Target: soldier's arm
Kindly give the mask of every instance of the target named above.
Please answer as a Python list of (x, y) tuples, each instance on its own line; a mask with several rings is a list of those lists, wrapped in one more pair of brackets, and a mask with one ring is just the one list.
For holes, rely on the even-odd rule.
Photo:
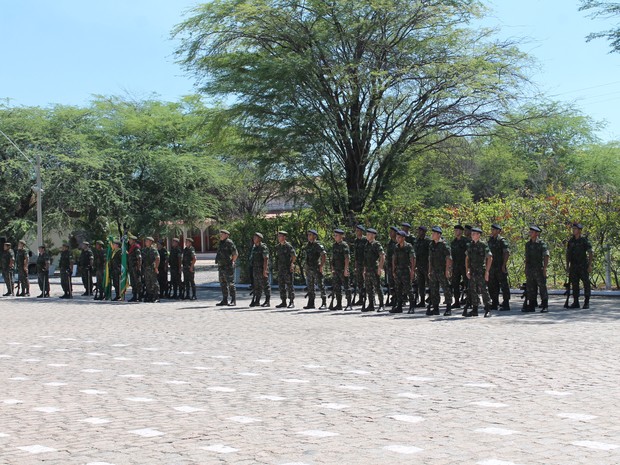
[(268, 256), (265, 256), (263, 260), (263, 275), (264, 277), (268, 277), (268, 260), (269, 262)]
[(466, 253), (465, 262), (466, 275), (469, 279), (471, 274), (470, 271), (470, 266), (469, 257)]
[(508, 247), (505, 247), (503, 253), (502, 272), (506, 273), (507, 271), (507, 266), (509, 259), (510, 255), (510, 251)]
[(489, 281), (489, 274), (493, 260), (493, 257), (491, 253), (488, 253), (486, 257), (486, 264), (485, 277), (485, 281)]
[(296, 253), (294, 249), (292, 249), (291, 252), (291, 256), (290, 271), (293, 272), (294, 270), (294, 265), (296, 261), (297, 258)]
[(159, 253), (157, 253), (155, 258), (154, 267), (155, 271), (157, 271), (159, 267), (160, 261), (161, 261), (160, 258)]
[(547, 270), (549, 259), (550, 258), (548, 253), (546, 254), (545, 255), (543, 261), (543, 273), (546, 278), (547, 275)]
[(445, 275), (449, 280), (452, 274), (452, 269), (453, 261), (451, 256), (449, 254), (446, 258), (446, 262)]
[(385, 262), (385, 253), (382, 252), (380, 255), (379, 260), (378, 274), (380, 275), (382, 270), (383, 270)]
[(191, 263), (190, 268), (190, 272), (192, 272), (194, 271), (194, 267), (197, 259), (195, 254), (193, 254)]
[(326, 262), (326, 254), (325, 250), (322, 250), (321, 256), (320, 259), (319, 272), (322, 273), (323, 271), (324, 266)]
[(348, 277), (350, 273), (349, 271), (350, 263), (350, 255), (346, 254), (345, 256), (344, 263), (344, 276)]

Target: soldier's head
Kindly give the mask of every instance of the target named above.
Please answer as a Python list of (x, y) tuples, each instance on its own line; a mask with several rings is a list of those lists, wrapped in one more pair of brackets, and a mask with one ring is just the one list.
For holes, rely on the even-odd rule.
[(397, 232), (400, 230), (395, 226), (390, 226), (388, 233), (391, 240), (396, 240)]
[(572, 232), (575, 237), (580, 237), (582, 232), (583, 226), (581, 223), (573, 223), (572, 226)]
[(136, 242), (137, 238), (137, 237), (131, 234), (129, 234), (128, 237), (128, 242), (131, 246), (132, 245)]
[(531, 239), (535, 241), (540, 235), (541, 231), (541, 230), (538, 226), (534, 225), (531, 225), (529, 231), (530, 240)]
[(3, 247), (5, 251), (10, 249), (11, 247), (11, 243), (7, 242), (5, 242)]
[(410, 233), (411, 225), (410, 223), (406, 222), (405, 222), (401, 224), (402, 229), (400, 229), (404, 231), (408, 234)]
[[(288, 234), (288, 232), (286, 231), (281, 231), (283, 230), (279, 231), (278, 230), (277, 237), (278, 242), (282, 244), (286, 242)], [(262, 240), (262, 235), (261, 238)]]
[(493, 237), (497, 237), (500, 233), (502, 231), (502, 227), (500, 225), (496, 224), (492, 224), (491, 229), (491, 236)]
[(67, 242), (63, 242), (62, 246), (62, 250), (65, 251), (69, 250), (69, 243)]
[(90, 243), (86, 241), (85, 240), (82, 244), (82, 249), (85, 250), (89, 249), (90, 245)]
[(442, 228), (439, 226), (435, 226), (433, 227), (432, 228), (432, 239), (434, 242), (438, 242), (441, 238), (442, 234)]
[(18, 243), (18, 249), (21, 250), (25, 248), (26, 244), (27, 243), (23, 240), (20, 240)]
[(401, 245), (405, 243), (405, 238), (406, 238), (408, 234), (407, 232), (403, 230), (399, 230), (396, 235), (396, 240), (399, 245)]
[(253, 236), (253, 242), (255, 245), (259, 245), (262, 241), (263, 239), (263, 235), (259, 232), (255, 232)]
[(417, 230), (417, 234), (418, 238), (423, 238), (426, 236), (427, 228), (424, 226), (419, 226)]
[(224, 241), (230, 236), (230, 232), (227, 230), (223, 229), (219, 231), (219, 233), (220, 241)]
[(102, 250), (104, 245), (103, 241), (99, 240), (97, 240), (95, 244), (96, 249), (98, 250)]
[(471, 234), (472, 226), (467, 224), (464, 227), (464, 236), (469, 238), (470, 236), (471, 238)]
[(372, 228), (367, 228), (366, 231), (366, 237), (368, 241), (374, 241), (376, 238), (377, 234), (377, 230)]
[(482, 233), (482, 229), (477, 227), (473, 227), (471, 230), (471, 237), (472, 241), (477, 242), (479, 241)]
[(460, 239), (463, 234), (464, 228), (462, 225), (458, 224), (454, 226), (454, 234), (455, 238)]
[(316, 241), (318, 237), (318, 233), (316, 230), (312, 229), (307, 231), (307, 237), (309, 242), (314, 242)]
[(178, 247), (180, 243), (180, 239), (175, 237), (175, 238), (172, 239), (172, 247)]
[[(41, 245), (38, 247), (38, 251), (40, 255), (41, 254), (45, 253), (46, 249), (47, 248), (43, 245)], [(6, 242), (5, 245), (6, 247)]]
[(121, 241), (116, 240), (112, 242), (112, 247), (114, 250), (118, 250), (121, 246)]
[(186, 238), (185, 241), (185, 246), (187, 247), (189, 247), (193, 246), (193, 242), (194, 242), (192, 238)]
[(154, 242), (154, 238), (149, 236), (147, 237), (145, 237), (145, 246), (147, 247), (151, 247)]
[(355, 229), (356, 238), (361, 239), (366, 232), (366, 228), (362, 224), (358, 224)]
[(344, 230), (340, 229), (334, 229), (333, 234), (334, 240), (339, 243), (344, 239)]

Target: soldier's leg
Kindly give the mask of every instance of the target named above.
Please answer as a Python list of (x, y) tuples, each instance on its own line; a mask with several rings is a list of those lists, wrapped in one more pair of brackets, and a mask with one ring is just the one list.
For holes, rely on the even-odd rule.
[(420, 300), (419, 305), (420, 307), (424, 307), (426, 302), (426, 295), (427, 275), (427, 271), (426, 267), (420, 266), (417, 269), (416, 276), (419, 296)]
[(278, 288), (280, 296), (281, 302), (283, 303), (286, 301), (287, 297), (288, 290), (287, 285), (287, 277), (288, 273), (285, 273), (280, 270), (278, 270)]
[(215, 305), (221, 306), (227, 305), (228, 301), (229, 294), (229, 290), (226, 273), (226, 269), (220, 265), (218, 268), (218, 280), (221, 288), (222, 298), (220, 302)]
[(491, 301), (491, 309), (497, 309), (499, 305), (499, 290), (500, 286), (499, 281), (499, 271), (495, 267), (491, 267), (489, 274), (489, 279), (488, 288), (489, 294)]
[(21, 270), (18, 275), (20, 280), (22, 295), (29, 295), (29, 283), (28, 274), (25, 270)]
[(453, 296), (452, 291), (452, 287), (449, 279), (442, 272), (441, 277), (441, 287), (443, 288), (444, 296), (444, 302), (446, 306), (446, 310), (444, 316), (451, 316), (452, 296)]
[(262, 305), (262, 307), (269, 307), (270, 305), (270, 299), (271, 291), (269, 281), (269, 277), (262, 276), (262, 287), (264, 291), (265, 297), (265, 301)]
[(381, 282), (380, 275), (376, 272), (374, 273), (375, 279), (375, 289), (379, 299), (379, 303), (381, 309), (384, 305), (384, 297), (383, 288), (381, 284)]
[(547, 288), (546, 279), (541, 269), (538, 273), (537, 280), (537, 284), (540, 290), (541, 304), (541, 312), (546, 312), (548, 309), (548, 295)]
[(500, 270), (500, 284), (502, 295), (502, 307), (509, 307), (510, 295), (510, 288), (508, 280), (508, 273), (505, 273)]
[(195, 271), (190, 271), (189, 274), (190, 278), (191, 292), (192, 290), (191, 300), (196, 300), (196, 290), (195, 275)]
[[(434, 272), (429, 279), (429, 288), (430, 292), (429, 297), (429, 303), (433, 310), (438, 309), (440, 301), (439, 286), (439, 281)], [(431, 313), (431, 309), (427, 313), (429, 316)]]
[(455, 301), (454, 302), (454, 306), (457, 307), (460, 305), (460, 299), (459, 301), (460, 293), (460, 287), (462, 278), (461, 271), (460, 267), (455, 267), (453, 277), (452, 275), (451, 284)]
[(537, 296), (537, 291), (538, 291), (535, 273), (530, 270), (526, 275), (526, 290), (527, 306), (524, 307), (524, 311), (532, 312), (535, 311), (535, 307)]
[(368, 270), (365, 275), (364, 279), (364, 283), (366, 300), (366, 307), (361, 309), (362, 311), (369, 310), (367, 311), (374, 310), (374, 293), (375, 295), (374, 287), (373, 270)]
[(228, 293), (230, 297), (230, 304), (235, 305), (236, 303), (236, 288), (234, 278), (234, 268), (230, 267), (228, 267), (226, 275), (227, 275), (228, 287)]
[(589, 273), (587, 267), (584, 267), (581, 271), (581, 280), (583, 281), (584, 289), (584, 302), (583, 309), (589, 309), (589, 304), (591, 293), (591, 289), (590, 278)]

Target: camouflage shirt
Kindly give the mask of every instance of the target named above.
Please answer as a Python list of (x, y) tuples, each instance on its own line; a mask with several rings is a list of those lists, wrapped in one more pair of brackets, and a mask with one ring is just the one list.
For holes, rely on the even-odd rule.
[(371, 270), (377, 270), (378, 268), (379, 260), (382, 255), (384, 255), (383, 247), (381, 245), (378, 241), (375, 240), (371, 242), (367, 241), (364, 252), (364, 264), (366, 269)]
[(71, 269), (72, 255), (70, 250), (64, 250), (60, 252), (59, 265), (60, 270), (66, 271)]
[(350, 246), (344, 241), (338, 242), (334, 242), (332, 249), (332, 253), (331, 262), (334, 270), (340, 271), (344, 270), (345, 266), (345, 261), (347, 257), (350, 258)]
[(493, 261), (491, 267), (498, 269), (502, 267), (504, 258), (504, 252), (510, 252), (509, 244), (506, 238), (498, 234), (498, 236), (494, 238), (493, 236), (489, 237), (488, 246), (493, 256)]
[[(291, 262), (293, 257), (296, 257), (296, 252), (293, 246), (287, 240), (283, 243), (278, 243), (275, 247), (275, 251), (276, 259), (278, 270), (286, 271), (290, 269)], [(260, 244), (266, 248), (267, 246), (263, 244)], [(262, 264), (262, 258), (261, 261)]]
[(409, 243), (405, 241), (401, 247), (398, 243), (394, 249), (393, 257), (393, 261), (394, 265), (397, 270), (410, 269), (411, 265), (411, 259), (416, 257), (414, 247)]
[(320, 265), (320, 260), (322, 256), (326, 254), (324, 246), (318, 241), (308, 242), (304, 248), (305, 254), (305, 267), (314, 270), (318, 270)]
[(486, 268), (486, 258), (493, 255), (487, 243), (481, 240), (477, 242), (470, 241), (468, 245), (466, 254), (469, 259), (469, 266), (470, 272), (474, 274), (484, 272)]
[(429, 254), (429, 249), (430, 245), (433, 241), (427, 237), (421, 239), (417, 238), (415, 242), (415, 251), (417, 259), (417, 266), (421, 267), (424, 269), (428, 266)]
[(533, 269), (542, 269), (544, 265), (544, 257), (550, 255), (547, 244), (543, 241), (541, 239), (537, 239), (535, 242), (531, 240), (527, 240), (525, 247), (525, 262), (527, 267), (531, 267)]
[(269, 257), (269, 250), (266, 244), (262, 243), (258, 245), (254, 245), (252, 249), (251, 260), (252, 270), (262, 270), (264, 266), (264, 259)]
[(471, 239), (462, 236), (458, 239), (453, 239), (450, 245), (452, 257), (455, 265), (456, 266), (465, 264), (465, 259), (467, 250)]
[(237, 248), (231, 239), (229, 238), (219, 242), (215, 259), (216, 264), (221, 267), (232, 266), (232, 257), (238, 254)]
[(581, 267), (587, 267), (588, 263), (588, 252), (592, 252), (592, 246), (587, 237), (581, 236), (578, 240), (573, 236), (567, 241), (567, 252), (568, 264)]
[(188, 268), (192, 266), (192, 262), (193, 262), (196, 256), (195, 248), (193, 246), (189, 246), (184, 248), (182, 258), (182, 266)]
[(4, 271), (9, 270), (11, 266), (11, 262), (13, 262), (15, 256), (13, 250), (9, 248), (8, 250), (4, 250), (2, 251), (2, 255), (1, 266)]
[(29, 261), (29, 253), (28, 249), (24, 248), (22, 249), (18, 249), (16, 253), (16, 265), (18, 269), (23, 270), (27, 265)]
[(434, 271), (441, 270), (445, 270), (446, 264), (446, 260), (451, 257), (451, 253), (450, 249), (447, 244), (442, 238), (438, 242), (430, 241), (428, 249), (428, 255), (429, 265)]
[(178, 246), (175, 247), (173, 246), (170, 251), (169, 258), (169, 264), (171, 269), (178, 270), (179, 268), (179, 261), (182, 257), (183, 253), (182, 249)]
[(144, 247), (143, 250), (144, 264), (145, 268), (153, 269), (156, 262), (159, 257), (159, 251), (153, 246), (148, 247)]

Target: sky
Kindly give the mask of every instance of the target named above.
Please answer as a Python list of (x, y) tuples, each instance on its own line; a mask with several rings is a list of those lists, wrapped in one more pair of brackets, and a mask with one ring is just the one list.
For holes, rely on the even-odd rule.
[[(178, 43), (170, 38), (171, 29), (185, 18), (188, 10), (200, 2), (196, 0), (0, 0), (0, 99), (8, 99), (12, 106), (86, 105), (97, 95), (130, 95), (137, 98), (146, 98), (155, 95), (164, 100), (173, 101), (195, 92), (195, 80), (176, 63), (173, 53)], [(620, 140), (620, 74), (620, 53), (611, 53), (608, 43), (603, 39), (586, 42), (585, 37), (591, 32), (607, 29), (610, 23), (591, 19), (578, 9), (579, 0), (487, 0), (491, 11), (483, 24), (498, 28), (499, 38), (515, 38), (521, 42), (520, 49), (535, 58), (536, 66), (531, 76), (537, 87), (552, 99), (572, 103), (587, 116), (606, 125), (598, 134), (605, 141)]]

